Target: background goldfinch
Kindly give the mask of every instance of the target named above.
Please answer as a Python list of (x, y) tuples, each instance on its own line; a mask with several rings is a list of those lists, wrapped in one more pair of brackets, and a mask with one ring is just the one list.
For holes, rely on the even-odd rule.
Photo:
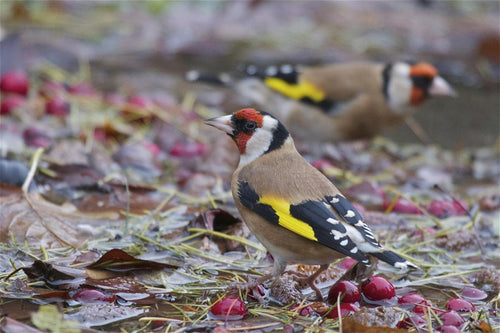
[(205, 122), (227, 133), (237, 145), (240, 155), (240, 162), (232, 177), (232, 191), (238, 210), (249, 228), (274, 257), (274, 266), (272, 274), (259, 278), (258, 283), (283, 273), (288, 263), (293, 262), (322, 266), (305, 281), (316, 293), (321, 300), (321, 293), (314, 284), (315, 278), (328, 267), (329, 263), (346, 256), (352, 257), (365, 265), (369, 264), (369, 254), (401, 270), (416, 266), (393, 252), (386, 250), (379, 244), (370, 228), (365, 224), (359, 213), (352, 205), (326, 177), (307, 162), (296, 150), (293, 141), (286, 128), (274, 117), (267, 113), (248, 108), (229, 115), (210, 119)]
[[(245, 97), (243, 103), (268, 109), (283, 122), (296, 138), (309, 141), (328, 141), (333, 142), (372, 138), (387, 129), (401, 124), (415, 111), (416, 107), (432, 96), (456, 96), (454, 90), (439, 74), (435, 67), (426, 63), (411, 64), (403, 62), (385, 64), (369, 62), (331, 64), (319, 66), (294, 66), (290, 65), (272, 66), (261, 69), (253, 65), (245, 66), (242, 70), (246, 76), (252, 78), (238, 81), (234, 84), (239, 93)], [(191, 71), (188, 75), (189, 80), (214, 81), (213, 77), (200, 75)], [(233, 83), (228, 75), (218, 77), (223, 84)]]

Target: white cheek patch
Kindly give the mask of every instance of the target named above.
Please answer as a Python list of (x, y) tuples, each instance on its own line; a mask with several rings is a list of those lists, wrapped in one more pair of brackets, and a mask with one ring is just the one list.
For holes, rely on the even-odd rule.
[(265, 153), (268, 149), (272, 141), (273, 137), (273, 131), (278, 127), (278, 122), (276, 119), (269, 117), (263, 117), (263, 124), (261, 128), (257, 128), (251, 137), (247, 142), (246, 146), (245, 153), (240, 156), (240, 161), (239, 166), (246, 165)]
[(411, 95), (412, 83), (410, 76), (410, 65), (403, 63), (397, 63), (393, 65), (389, 82), (388, 89), (388, 100), (390, 108), (396, 113), (404, 111), (404, 107), (409, 106), (410, 100)]

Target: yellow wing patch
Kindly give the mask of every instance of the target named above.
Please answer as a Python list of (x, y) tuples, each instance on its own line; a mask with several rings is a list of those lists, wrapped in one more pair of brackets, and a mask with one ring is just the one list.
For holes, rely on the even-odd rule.
[(325, 93), (309, 82), (304, 80), (296, 84), (291, 84), (279, 78), (273, 77), (269, 77), (264, 79), (264, 83), (271, 88), (279, 92), (288, 97), (299, 100), (303, 98), (309, 98), (317, 103), (325, 99)]
[(290, 204), (286, 201), (282, 199), (274, 197), (268, 196), (264, 196), (259, 199), (259, 203), (265, 204), (271, 206), (278, 216), (279, 218), (279, 225), (301, 236), (314, 241), (319, 241), (315, 236), (313, 228), (308, 224), (294, 217), (290, 213)]

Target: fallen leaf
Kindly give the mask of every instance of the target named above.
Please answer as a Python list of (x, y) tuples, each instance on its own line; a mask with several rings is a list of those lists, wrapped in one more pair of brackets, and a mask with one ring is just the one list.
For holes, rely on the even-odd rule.
[(119, 249), (112, 249), (104, 254), (101, 258), (92, 264), (86, 267), (87, 269), (102, 270), (106, 270), (116, 272), (124, 272), (136, 270), (155, 270), (167, 268), (178, 268), (179, 266), (170, 264), (157, 262), (148, 260), (137, 259), (130, 255), (124, 251)]
[(32, 314), (31, 318), (34, 325), (40, 329), (49, 331), (53, 333), (80, 333), (80, 329), (77, 327), (81, 324), (77, 321), (73, 320), (67, 320), (63, 319), (63, 315), (60, 313), (55, 305), (42, 305), (36, 313)]
[(70, 245), (73, 247), (78, 248), (85, 244), (88, 235), (77, 231), (80, 225), (88, 225), (101, 226), (111, 219), (115, 219), (120, 215), (116, 214), (83, 213), (79, 211), (71, 204), (67, 203), (61, 206), (50, 203), (37, 193), (28, 193), (26, 196), (19, 190), (7, 196), (2, 197), (0, 201), (0, 242), (9, 242), (13, 238), (20, 243), (27, 242), (28, 245), (36, 247), (52, 248)]
[(63, 283), (67, 283), (75, 279), (84, 277), (83, 270), (80, 270), (67, 267), (58, 266), (55, 268), (52, 264), (44, 262), (40, 260), (35, 260), (31, 266), (21, 268), (26, 275), (31, 279), (36, 280), (41, 280), (46, 282), (52, 285), (58, 285)]

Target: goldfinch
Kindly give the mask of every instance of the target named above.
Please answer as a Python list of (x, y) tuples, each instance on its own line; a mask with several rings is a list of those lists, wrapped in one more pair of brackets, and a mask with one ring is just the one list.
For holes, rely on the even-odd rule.
[(232, 193), (239, 212), (251, 231), (267, 249), (275, 259), (272, 274), (259, 278), (258, 283), (282, 274), (289, 262), (300, 263), (321, 266), (316, 272), (307, 278), (305, 282), (316, 292), (317, 297), (321, 300), (321, 293), (314, 284), (315, 278), (335, 260), (347, 256), (351, 257), (365, 265), (369, 264), (369, 256), (373, 256), (399, 269), (404, 270), (418, 267), (392, 251), (386, 250), (379, 244), (369, 226), (365, 224), (360, 214), (353, 206), (325, 176), (307, 162), (297, 151), (291, 136), (283, 124), (270, 114), (247, 107), (233, 114), (205, 120), (207, 124), (225, 132), (233, 139), (237, 146), (240, 154), (239, 164), (232, 177)]
[[(285, 124), (297, 139), (312, 141), (328, 141), (333, 142), (372, 138), (387, 129), (401, 124), (415, 111), (416, 107), (432, 96), (456, 96), (455, 90), (439, 75), (435, 67), (427, 63), (412, 64), (400, 62), (386, 64), (370, 62), (354, 62), (305, 67), (299, 67), (290, 65), (272, 66), (262, 69), (253, 65), (245, 66), (242, 70), (247, 77), (253, 78), (233, 82), (237, 90), (245, 98), (244, 103), (251, 104), (268, 109)], [(192, 72), (187, 76), (192, 80), (198, 79), (202, 81), (206, 78)], [(220, 77), (220, 81), (227, 84), (232, 82), (227, 75)]]

